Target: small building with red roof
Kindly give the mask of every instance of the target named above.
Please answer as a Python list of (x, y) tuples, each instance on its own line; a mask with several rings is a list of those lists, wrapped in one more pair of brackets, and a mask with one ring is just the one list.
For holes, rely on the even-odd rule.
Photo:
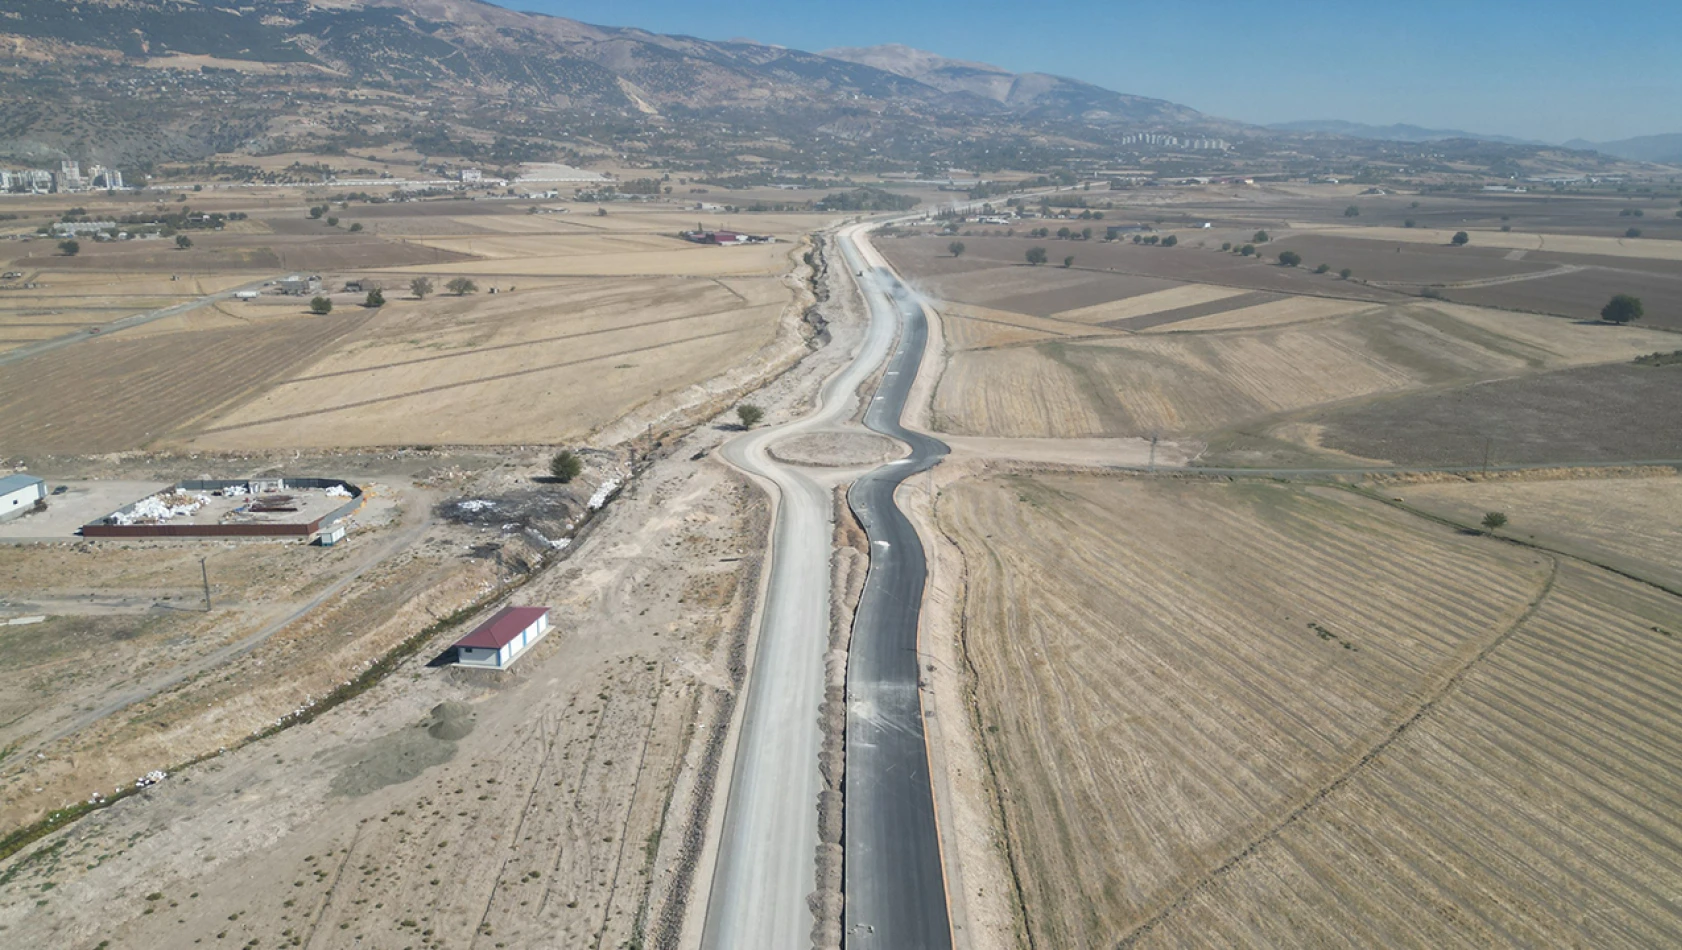
[(549, 607), (513, 607), (503, 609), (454, 644), (457, 664), (469, 667), (504, 670), (548, 632)]

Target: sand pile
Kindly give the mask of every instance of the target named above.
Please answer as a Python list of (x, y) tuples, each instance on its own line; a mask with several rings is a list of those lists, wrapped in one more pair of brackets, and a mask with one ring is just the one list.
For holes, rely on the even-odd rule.
[(459, 740), (472, 732), (476, 723), (476, 717), (471, 705), (459, 702), (444, 702), (433, 708), (431, 712), (432, 719), (427, 731), (432, 738), (443, 740)]

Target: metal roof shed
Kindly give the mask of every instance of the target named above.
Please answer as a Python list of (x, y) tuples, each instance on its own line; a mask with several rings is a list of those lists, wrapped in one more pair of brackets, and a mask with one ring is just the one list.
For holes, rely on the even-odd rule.
[(20, 473), (0, 478), (0, 520), (20, 515), (31, 510), (36, 503), (46, 497), (46, 486), (43, 480), (36, 476)]
[(547, 633), (549, 607), (506, 607), (455, 644), (458, 665), (489, 669), (506, 670), (514, 661)]

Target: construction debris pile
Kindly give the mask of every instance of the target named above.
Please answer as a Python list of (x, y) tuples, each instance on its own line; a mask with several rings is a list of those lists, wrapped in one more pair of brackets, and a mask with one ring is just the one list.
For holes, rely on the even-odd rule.
[(114, 523), (122, 525), (147, 524), (158, 524), (177, 517), (189, 516), (211, 501), (208, 496), (191, 494), (183, 492), (166, 492), (142, 499), (127, 510), (114, 513), (110, 518)]

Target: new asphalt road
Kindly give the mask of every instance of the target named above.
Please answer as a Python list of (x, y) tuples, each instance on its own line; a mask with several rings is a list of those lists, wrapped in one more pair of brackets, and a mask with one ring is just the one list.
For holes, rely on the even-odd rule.
[(847, 681), (848, 714), (844, 806), (844, 946), (869, 950), (946, 950), (952, 944), (919, 695), (918, 623), (926, 573), (924, 552), (914, 528), (894, 502), (894, 492), (907, 478), (934, 467), (949, 450), (942, 442), (905, 428), (899, 423), (924, 350), (928, 328), (922, 307), (889, 272), (880, 272), (880, 282), (890, 290), (883, 302), (895, 309), (901, 329), (900, 341), (863, 421), (868, 428), (908, 443), (912, 454), (857, 479), (847, 497), (870, 542), (869, 572), (854, 621)]

